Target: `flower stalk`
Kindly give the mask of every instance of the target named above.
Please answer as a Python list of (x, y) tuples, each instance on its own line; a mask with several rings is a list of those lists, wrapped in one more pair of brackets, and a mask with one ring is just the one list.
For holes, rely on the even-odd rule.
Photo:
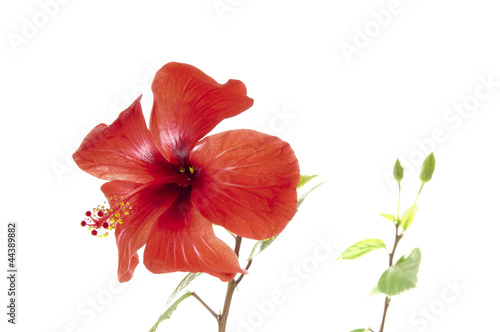
[[(236, 288), (243, 278), (245, 274), (241, 274), (238, 278), (234, 278), (228, 282), (227, 290), (222, 313), (218, 314), (212, 309), (194, 292), (190, 294), (199, 301), (210, 313), (216, 320), (218, 324), (218, 332), (225, 332), (231, 304), (233, 295)], [(239, 257), (239, 252), (241, 247), (242, 237), (237, 235), (235, 238), (235, 246), (234, 250), (235, 254)], [(251, 258), (246, 265), (245, 270), (248, 270), (252, 263)]]
[[(237, 286), (241, 281), (244, 275), (245, 274), (241, 274), (238, 279), (234, 278), (234, 279), (228, 282), (228, 284), (222, 314), (218, 315), (217, 322), (218, 320), (218, 332), (226, 332), (227, 320), (228, 320), (231, 303), (234, 292)], [(241, 236), (237, 236), (234, 251), (239, 258), (239, 251), (241, 246), (242, 238)], [(246, 267), (246, 271), (250, 266), (252, 261), (250, 260)]]
[(218, 320), (219, 319), (219, 315), (214, 312), (195, 292), (193, 292), (192, 291), (191, 296), (192, 296), (198, 300), (212, 315), (213, 316)]
[[(397, 246), (400, 241), (403, 237), (404, 236), (404, 232), (403, 231), (400, 235), (399, 232), (399, 225), (396, 224), (395, 227), (396, 228), (395, 235), (395, 239), (393, 249), (391, 253), (389, 253), (389, 267), (393, 266), (393, 260)], [(387, 295), (385, 298), (383, 315), (380, 330), (380, 332), (384, 332), (385, 323), (389, 306), (391, 302), (391, 298)]]

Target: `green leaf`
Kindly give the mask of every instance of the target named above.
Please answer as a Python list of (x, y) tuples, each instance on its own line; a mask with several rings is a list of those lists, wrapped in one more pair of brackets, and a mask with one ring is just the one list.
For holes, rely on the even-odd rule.
[(252, 250), (249, 256), (248, 260), (250, 260), (252, 259), (266, 249), (277, 237), (278, 236), (273, 237), (268, 239), (257, 241)]
[(176, 301), (160, 316), (158, 320), (150, 330), (149, 332), (155, 332), (157, 328), (160, 323), (165, 320), (170, 318), (172, 314), (177, 308), (178, 305), (187, 298), (191, 296), (193, 292), (187, 292), (183, 295)]
[(377, 288), (380, 292), (389, 296), (397, 295), (403, 292), (416, 287), (417, 281), (417, 275), (421, 259), (421, 252), (419, 248), (415, 248), (399, 259), (396, 264), (390, 267), (383, 273), (378, 282)]
[(397, 159), (393, 171), (393, 175), (395, 179), (398, 183), (403, 179), (404, 174), (404, 170), (400, 163), (399, 159)]
[(171, 302), (177, 295), (177, 294), (190, 284), (197, 277), (202, 274), (201, 272), (199, 273), (188, 273), (181, 281), (171, 295), (166, 305), (168, 306)]
[(382, 293), (378, 288), (376, 285), (370, 292), (368, 295), (368, 296), (379, 295), (377, 294), (382, 294)]
[(365, 328), (367, 329), (356, 329), (349, 332), (367, 332), (372, 330), (369, 328)]
[(341, 254), (338, 259), (355, 259), (360, 257), (372, 251), (377, 249), (386, 248), (385, 244), (382, 240), (378, 239), (367, 239), (356, 243), (348, 248), (343, 252)]
[(433, 173), (435, 168), (435, 158), (433, 153), (430, 153), (425, 159), (422, 166), (421, 171), (419, 176), (423, 184), (424, 183), (429, 182), (432, 178)]
[(417, 205), (413, 205), (413, 206), (407, 209), (402, 215), (400, 224), (403, 228), (404, 232), (405, 231), (408, 229), (412, 222), (418, 210), (418, 206)]
[(318, 176), (316, 175), (300, 175), (300, 180), (298, 184), (297, 189), (298, 190), (311, 180), (316, 177)]
[(396, 217), (393, 215), (388, 214), (384, 213), (380, 213), (381, 216), (385, 218), (394, 222), (396, 221)]

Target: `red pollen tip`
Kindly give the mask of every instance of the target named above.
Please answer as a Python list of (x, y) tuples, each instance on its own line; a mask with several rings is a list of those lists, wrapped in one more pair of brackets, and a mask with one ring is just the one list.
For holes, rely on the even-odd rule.
[(96, 231), (95, 229), (91, 231), (91, 234), (94, 236), (96, 236), (98, 232), (97, 233), (97, 229)]
[(103, 217), (104, 216), (104, 212), (102, 211), (98, 211), (97, 215), (99, 216), (97, 217)]
[(103, 228), (107, 229), (109, 227), (109, 223), (108, 222), (104, 222), (102, 225)]
[(85, 215), (88, 217), (89, 217), (93, 214), (89, 211), (86, 211)]
[(87, 225), (86, 221), (81, 221), (81, 226), (83, 227)]

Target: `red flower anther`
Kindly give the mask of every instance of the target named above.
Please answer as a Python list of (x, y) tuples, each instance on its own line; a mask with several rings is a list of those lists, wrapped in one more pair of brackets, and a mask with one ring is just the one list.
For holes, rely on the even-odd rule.
[(121, 282), (130, 280), (139, 261), (137, 251), (145, 245), (144, 264), (153, 274), (177, 271), (210, 273), (224, 281), (232, 280), (237, 273), (246, 273), (240, 267), (235, 252), (225, 243), (215, 236), (212, 224), (219, 225), (240, 236), (260, 240), (278, 235), (295, 214), (297, 206), (296, 187), (300, 178), (298, 162), (289, 144), (276, 137), (250, 130), (233, 130), (205, 137), (222, 120), (239, 114), (252, 106), (253, 100), (246, 95), (246, 88), (242, 82), (233, 79), (222, 85), (193, 66), (170, 62), (158, 71), (152, 85), (154, 100), (148, 131), (141, 108), (140, 97), (110, 125), (100, 124), (89, 133), (73, 156), (78, 166), (89, 174), (110, 181), (100, 187), (108, 199), (110, 209), (98, 208), (89, 217), (92, 235), (97, 235), (97, 229), (115, 228), (119, 259), (118, 275)]

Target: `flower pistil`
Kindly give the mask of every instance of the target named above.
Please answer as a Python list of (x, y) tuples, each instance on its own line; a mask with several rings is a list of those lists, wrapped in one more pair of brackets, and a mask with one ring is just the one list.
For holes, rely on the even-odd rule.
[(131, 213), (132, 207), (128, 201), (125, 201), (123, 196), (114, 195), (108, 198), (109, 203), (114, 202), (114, 209), (106, 206), (106, 203), (102, 205), (99, 205), (91, 211), (86, 211), (84, 220), (80, 222), (82, 227), (87, 226), (93, 236), (104, 237), (108, 237), (110, 231), (115, 229), (117, 224), (122, 224), (124, 219)]

